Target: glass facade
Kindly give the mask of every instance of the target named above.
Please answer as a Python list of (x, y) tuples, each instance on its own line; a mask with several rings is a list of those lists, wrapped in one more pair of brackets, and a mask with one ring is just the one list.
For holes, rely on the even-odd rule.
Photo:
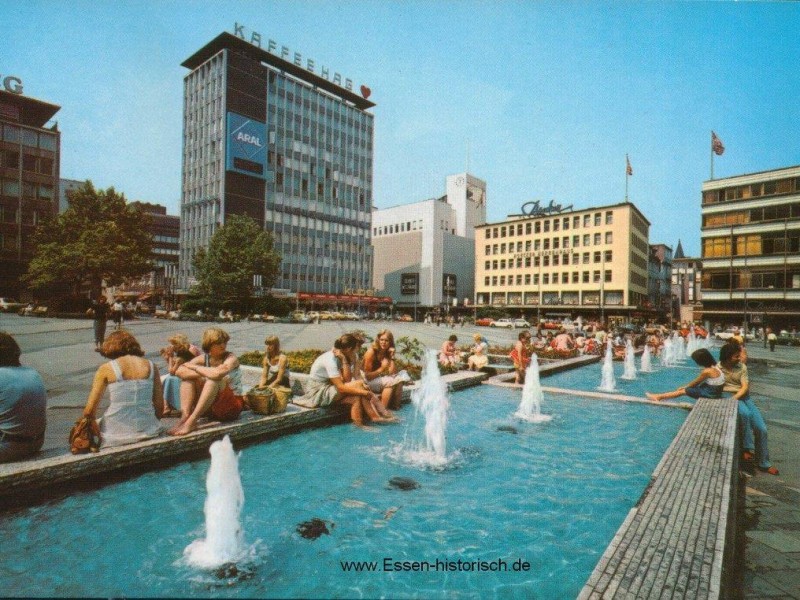
[(276, 249), (283, 257), (282, 270), (275, 287), (305, 292), (340, 293), (349, 288), (368, 288), (371, 283), (371, 222), (373, 155), (373, 116), (339, 99), (320, 92), (305, 83), (271, 69), (268, 78), (267, 111), (268, 150), (265, 223), (273, 234)]

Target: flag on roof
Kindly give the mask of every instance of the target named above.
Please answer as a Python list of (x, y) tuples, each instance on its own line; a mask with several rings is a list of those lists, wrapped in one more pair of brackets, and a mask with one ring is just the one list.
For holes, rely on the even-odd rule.
[(712, 151), (717, 155), (722, 155), (725, 149), (723, 144), (719, 137), (712, 130), (712, 136), (711, 143)]
[(628, 176), (632, 176), (633, 174), (632, 166), (631, 165), (627, 153), (626, 155), (626, 175)]

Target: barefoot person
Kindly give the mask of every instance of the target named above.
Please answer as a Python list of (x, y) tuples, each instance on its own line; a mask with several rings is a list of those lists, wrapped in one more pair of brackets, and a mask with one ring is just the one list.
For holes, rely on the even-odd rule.
[(197, 357), (179, 367), (178, 375), (182, 377), (181, 390), (181, 421), (168, 432), (177, 436), (188, 434), (196, 429), (198, 419), (207, 415), (218, 421), (232, 421), (237, 419), (243, 407), (241, 372), (239, 362), (235, 355), (227, 350), (227, 344), (230, 338), (227, 332), (218, 328), (210, 328), (203, 333), (202, 348), (205, 354)]
[(707, 349), (698, 349), (691, 354), (691, 358), (703, 369), (697, 377), (685, 386), (678, 388), (674, 391), (657, 394), (653, 393), (646, 393), (647, 398), (654, 401), (676, 398), (685, 395), (696, 399), (701, 397), (710, 398), (721, 398), (725, 380), (725, 376), (711, 354)]
[(333, 349), (320, 355), (311, 366), (306, 394), (293, 400), (295, 404), (308, 408), (313, 408), (335, 404), (345, 404), (351, 407), (351, 419), (357, 426), (363, 426), (366, 419), (376, 422), (391, 422), (397, 420), (391, 412), (383, 408), (379, 398), (369, 388), (363, 380), (351, 380), (351, 365), (356, 363), (354, 355), (359, 342), (352, 334), (344, 334), (335, 341)]

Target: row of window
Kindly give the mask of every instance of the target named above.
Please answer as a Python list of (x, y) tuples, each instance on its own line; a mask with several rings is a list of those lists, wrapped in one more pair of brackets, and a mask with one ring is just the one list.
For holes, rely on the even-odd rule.
[(737, 256), (747, 256), (780, 255), (800, 252), (800, 230), (786, 230), (782, 231), (753, 234), (707, 238), (703, 239), (702, 258), (713, 258)]
[[(500, 238), (517, 235), (528, 235), (535, 233), (550, 232), (552, 222), (552, 231), (569, 230), (571, 221), (573, 230), (579, 228), (581, 223), (581, 216), (576, 215), (571, 217), (561, 217), (530, 222), (498, 226), (484, 230), (486, 239)], [(597, 212), (592, 215), (587, 213), (583, 215), (583, 227), (598, 226), (603, 225), (603, 217), (601, 212)], [(605, 211), (605, 225), (613, 224), (613, 211)]]
[[(562, 305), (600, 305), (601, 291), (587, 291), (575, 292), (542, 292), (540, 297), (539, 292), (504, 292), (480, 293), (476, 296), (477, 304), (482, 305), (491, 304), (497, 306), (509, 305), (513, 306)], [(605, 305), (624, 305), (624, 292), (616, 290), (607, 290), (602, 293)]]
[[(502, 270), (515, 268), (544, 267), (564, 265), (570, 265), (570, 254), (569, 253), (558, 254), (529, 257), (519, 257), (515, 259), (485, 261), (484, 266), (485, 270)], [(611, 263), (614, 255), (610, 249), (604, 252), (596, 251), (593, 254), (593, 263)], [(581, 255), (577, 253), (572, 253), (572, 264), (575, 265), (581, 264)], [(585, 251), (582, 255), (582, 264), (590, 264), (590, 253)]]
[(56, 134), (38, 131), (29, 128), (8, 124), (4, 124), (1, 129), (3, 141), (18, 144), (21, 142), (23, 146), (35, 148), (39, 148), (53, 152), (57, 150), (57, 141)]
[[(423, 219), (403, 222), (396, 224), (378, 227), (373, 227), (373, 237), (398, 233), (414, 231), (423, 229)], [(448, 222), (441, 220), (441, 229), (447, 230), (450, 228)]]
[[(597, 283), (601, 281), (601, 270), (577, 272), (579, 271), (556, 273), (541, 273), (541, 285), (593, 283)], [(484, 276), (484, 285), (487, 287), (531, 285), (540, 285), (540, 277), (538, 273), (529, 273), (524, 275), (494, 276)], [(602, 273), (604, 282), (612, 282), (612, 270), (604, 270)]]
[[(36, 173), (50, 176), (54, 176), (54, 170), (55, 162), (53, 158), (45, 157), (39, 157), (28, 154), (23, 154), (22, 165), (22, 170), (26, 172)], [(0, 150), (0, 167), (19, 169), (20, 165), (20, 155), (18, 151), (10, 150)]]
[(703, 272), (703, 289), (716, 290), (774, 289), (800, 289), (800, 271), (777, 271), (773, 270), (732, 272), (727, 270), (716, 272)]
[(20, 187), (18, 179), (2, 178), (0, 181), (0, 194), (7, 197), (16, 198), (20, 198), (20, 188), (22, 191), (22, 197), (28, 199), (35, 199), (52, 200), (54, 196), (54, 188), (52, 185), (40, 184), (36, 184), (29, 182), (23, 182), (22, 189)]
[(800, 218), (800, 203), (795, 203), (776, 206), (762, 207), (716, 214), (703, 215), (703, 228), (709, 228), (736, 225), (750, 223), (760, 223), (780, 220), (795, 219)]
[[(497, 244), (485, 245), (485, 255), (495, 255), (500, 254), (525, 252), (563, 248), (564, 249), (570, 248), (570, 236), (565, 236), (561, 238), (549, 238)], [(599, 245), (602, 243), (609, 244), (613, 243), (613, 233), (609, 231), (605, 232), (604, 243), (602, 233), (588, 234), (584, 234), (582, 239), (584, 247), (595, 245)], [(581, 235), (572, 235), (572, 246), (576, 248), (581, 246)]]
[(702, 200), (703, 204), (711, 204), (730, 201), (744, 200), (748, 199), (795, 193), (800, 191), (800, 178), (794, 177), (779, 180), (736, 186), (714, 190), (710, 190), (703, 192)]
[[(11, 207), (0, 205), (0, 223), (19, 223), (20, 212), (18, 208)], [(39, 210), (30, 210), (24, 209), (22, 212), (22, 223), (26, 225), (38, 225), (40, 218)]]

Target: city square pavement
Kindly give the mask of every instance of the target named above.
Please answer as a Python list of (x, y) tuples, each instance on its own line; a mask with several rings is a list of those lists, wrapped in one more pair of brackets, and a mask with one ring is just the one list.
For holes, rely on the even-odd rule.
[[(737, 595), (744, 598), (800, 598), (800, 446), (797, 442), (800, 429), (800, 393), (796, 390), (800, 376), (800, 349), (779, 346), (772, 352), (753, 341), (748, 346), (753, 394), (767, 422), (772, 463), (780, 470), (780, 475), (746, 474), (746, 506), (740, 523), (746, 544), (740, 568), (740, 583)], [(0, 329), (13, 335), (21, 346), (23, 364), (36, 368), (43, 376), (48, 392), (48, 425), (44, 449), (67, 449), (67, 433), (85, 404), (95, 370), (104, 360), (94, 351), (92, 321), (25, 317), (1, 314)], [(252, 350), (262, 350), (266, 335), (278, 335), (285, 350), (328, 349), (338, 335), (358, 328), (373, 338), (382, 328), (390, 328), (397, 338), (407, 336), (416, 338), (429, 348), (438, 348), (448, 335), (457, 334), (460, 344), (470, 344), (474, 333), (479, 332), (487, 337), (491, 345), (509, 345), (517, 339), (518, 330), (466, 326), (453, 328), (419, 323), (382, 322), (335, 322), (315, 324), (270, 324), (243, 322), (220, 325), (231, 334), (229, 349), (237, 354)], [(184, 333), (197, 344), (209, 323), (179, 322), (145, 318), (128, 322), (124, 325), (138, 338), (148, 358), (164, 369), (158, 351), (173, 333)]]

